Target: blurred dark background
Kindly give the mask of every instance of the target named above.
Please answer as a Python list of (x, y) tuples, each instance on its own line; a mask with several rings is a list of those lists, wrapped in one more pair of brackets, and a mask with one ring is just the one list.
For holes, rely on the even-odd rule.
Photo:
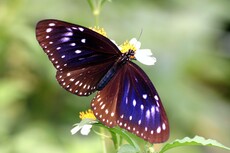
[[(104, 27), (109, 37), (115, 40), (119, 44), (134, 37), (138, 37), (143, 28), (143, 32), (141, 36), (142, 48), (151, 48), (158, 62), (153, 66), (146, 66), (138, 63), (146, 72), (158, 90), (169, 118), (171, 129), (171, 134), (169, 142), (177, 138), (198, 135), (214, 139), (230, 147), (230, 17), (230, 0), (195, 0), (191, 1), (179, 0), (115, 0), (111, 3), (105, 3), (100, 18), (100, 26)], [(40, 19), (53, 18), (88, 26), (94, 26), (95, 22), (86, 0), (67, 0), (63, 1), (51, 0), (0, 0), (0, 7), (0, 134), (0, 153), (102, 153), (102, 145), (100, 137), (92, 133), (86, 137), (79, 135), (71, 136), (70, 131), (73, 124), (79, 121), (78, 112), (89, 108), (92, 97), (78, 97), (67, 92), (61, 88), (55, 79), (55, 70), (36, 40), (35, 35), (35, 25)], [(185, 147), (169, 151), (169, 153), (183, 152), (190, 153), (227, 153), (227, 151), (210, 147)]]

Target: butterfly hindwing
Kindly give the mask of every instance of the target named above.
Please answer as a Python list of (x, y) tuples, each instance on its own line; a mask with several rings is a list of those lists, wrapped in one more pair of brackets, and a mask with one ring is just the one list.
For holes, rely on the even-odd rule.
[(150, 80), (141, 68), (140, 68), (135, 64), (131, 62), (127, 62), (122, 68), (118, 70), (116, 75), (111, 80), (105, 88), (98, 93), (92, 102), (92, 108), (97, 118), (104, 124), (110, 127), (117, 125), (123, 128), (152, 143), (158, 143), (163, 142), (167, 140), (169, 136), (169, 126), (165, 111), (162, 104), (159, 96)]
[(80, 96), (86, 96), (90, 94), (96, 90), (94, 88), (103, 75), (107, 72), (110, 67), (117, 59), (121, 54), (117, 46), (113, 43), (107, 38), (85, 27), (61, 21), (57, 20), (42, 20), (37, 24), (36, 29), (36, 37), (39, 43), (48, 56), (50, 60), (53, 64), (57, 71), (56, 77), (60, 85), (70, 92), (76, 94)]
[(106, 63), (98, 64), (97, 65), (79, 69), (71, 71), (57, 71), (56, 78), (60, 85), (68, 91), (74, 94), (81, 96), (87, 96), (91, 94), (97, 90), (96, 88), (100, 77), (101, 79), (104, 75), (109, 69), (113, 64), (113, 61), (107, 61)]

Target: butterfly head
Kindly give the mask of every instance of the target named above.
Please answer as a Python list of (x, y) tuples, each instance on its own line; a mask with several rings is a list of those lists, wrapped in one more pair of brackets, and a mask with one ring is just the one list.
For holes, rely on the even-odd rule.
[(121, 53), (125, 54), (128, 53), (129, 55), (129, 59), (134, 60), (132, 59), (136, 59), (140, 62), (146, 65), (154, 65), (155, 61), (156, 63), (156, 58), (152, 56), (152, 53), (150, 49), (140, 49), (141, 45), (141, 41), (140, 43), (136, 38), (132, 38), (130, 41), (126, 41), (121, 45), (118, 47), (120, 49)]

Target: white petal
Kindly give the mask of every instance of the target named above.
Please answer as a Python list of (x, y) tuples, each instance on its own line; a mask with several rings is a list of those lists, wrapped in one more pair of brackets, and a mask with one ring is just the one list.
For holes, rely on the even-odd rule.
[(134, 44), (138, 41), (137, 40), (136, 38), (132, 38), (129, 42), (130, 44)]
[(150, 49), (141, 49), (136, 51), (139, 52), (148, 56), (149, 56), (153, 55)]
[(154, 65), (156, 61), (156, 58), (154, 57), (147, 56), (144, 58), (140, 58), (140, 59), (135, 56), (137, 60), (143, 64), (148, 65)]
[(138, 50), (139, 50), (141, 46), (141, 42), (136, 39), (137, 38), (133, 38), (128, 42), (133, 45), (134, 45), (134, 47)]
[(152, 56), (149, 55), (152, 55), (151, 50), (147, 49), (142, 49), (144, 50), (137, 50), (134, 56), (135, 56), (136, 59), (143, 64), (148, 65), (154, 65), (156, 61), (156, 58)]
[(139, 50), (141, 46), (141, 42), (137, 41), (135, 45), (134, 43), (135, 48), (138, 50)]
[(71, 129), (71, 134), (73, 135), (79, 131), (82, 127), (78, 126), (75, 126), (75, 127)]
[(93, 125), (84, 125), (81, 130), (81, 134), (84, 135), (88, 135), (92, 126)]

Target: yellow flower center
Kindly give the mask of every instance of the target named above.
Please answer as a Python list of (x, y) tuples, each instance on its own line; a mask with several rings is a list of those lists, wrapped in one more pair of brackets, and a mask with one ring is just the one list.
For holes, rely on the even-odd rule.
[(130, 50), (136, 51), (137, 50), (133, 44), (129, 44), (131, 43), (129, 41), (125, 41), (121, 46), (120, 44), (121, 51), (120, 49), (121, 53), (125, 53), (129, 51)]
[(96, 117), (94, 115), (92, 110), (90, 109), (88, 109), (88, 110), (84, 112), (80, 112), (79, 115), (79, 117), (81, 120), (85, 119), (89, 119), (96, 120)]
[(90, 29), (106, 37), (107, 37), (105, 30), (102, 28), (97, 27), (99, 26), (93, 26), (95, 27), (90, 27)]

